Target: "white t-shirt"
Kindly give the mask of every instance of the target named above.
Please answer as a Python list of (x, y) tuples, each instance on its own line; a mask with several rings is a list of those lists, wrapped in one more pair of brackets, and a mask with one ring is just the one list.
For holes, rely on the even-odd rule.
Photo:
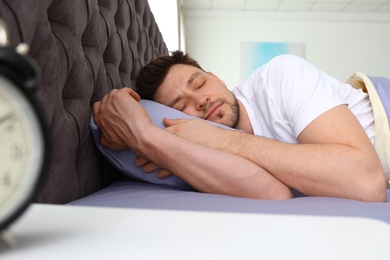
[(297, 138), (304, 128), (320, 115), (332, 108), (342, 104), (347, 104), (349, 108), (358, 119), (374, 145), (375, 137), (374, 118), (370, 101), (367, 94), (354, 88), (350, 85), (339, 81), (323, 72), (302, 58), (292, 55), (282, 55), (275, 58), (255, 71), (248, 79), (235, 88), (233, 92), (239, 101), (241, 101), (248, 113), (255, 135), (259, 135), (287, 143), (297, 143)]

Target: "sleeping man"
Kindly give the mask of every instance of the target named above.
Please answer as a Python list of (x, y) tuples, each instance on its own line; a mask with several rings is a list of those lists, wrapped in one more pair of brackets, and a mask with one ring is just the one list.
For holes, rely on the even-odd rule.
[[(387, 118), (379, 115), (384, 113), (384, 106), (376, 100), (379, 91), (365, 83), (371, 81), (363, 75), (356, 74), (350, 82), (363, 89), (358, 89), (347, 83), (339, 82), (303, 59), (290, 55), (278, 56), (260, 68), (231, 92), (222, 81), (212, 73), (204, 71), (198, 63), (186, 54), (178, 51), (153, 61), (141, 70), (136, 81), (136, 92), (128, 88), (114, 89), (101, 100), (93, 105), (93, 117), (101, 132), (101, 144), (113, 150), (130, 149), (139, 155), (137, 164), (142, 165), (145, 172), (160, 168), (159, 176), (164, 177), (172, 173), (199, 191), (260, 199), (287, 199), (292, 197), (292, 189), (310, 196), (327, 196), (369, 201), (384, 201), (386, 196), (386, 179), (389, 175), (389, 127)], [(156, 127), (151, 121), (149, 116), (139, 102), (140, 98), (152, 100), (201, 119), (164, 119), (165, 128)], [(204, 120), (225, 125), (242, 131), (233, 131), (217, 127)]]

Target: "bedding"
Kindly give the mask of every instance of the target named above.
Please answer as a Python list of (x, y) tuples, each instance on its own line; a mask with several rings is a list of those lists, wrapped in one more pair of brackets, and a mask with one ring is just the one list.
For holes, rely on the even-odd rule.
[(255, 214), (282, 214), (316, 216), (333, 216), (367, 218), (380, 220), (390, 224), (390, 191), (388, 188), (386, 202), (363, 202), (354, 200), (324, 197), (306, 197), (296, 192), (294, 199), (278, 201), (259, 200), (233, 197), (224, 195), (202, 193), (194, 191), (188, 191), (182, 190), (176, 187), (137, 182), (127, 179), (119, 180), (108, 187), (82, 199), (71, 202), (69, 205), (116, 207), (132, 208), (174, 210), (199, 211), (226, 212), (237, 212)]
[(373, 110), (375, 121), (375, 142), (374, 147), (381, 161), (387, 183), (387, 188), (390, 188), (390, 123), (387, 118), (390, 114), (389, 100), (390, 86), (390, 79), (379, 77), (368, 76), (362, 73), (358, 72), (352, 75), (346, 82), (349, 83), (354, 87), (368, 93)]
[[(135, 165), (136, 154), (130, 150), (113, 151), (102, 146), (99, 141), (100, 137), (100, 131), (98, 127), (94, 122), (92, 115), (91, 117), (90, 127), (94, 138), (95, 143), (99, 150), (110, 163), (123, 174), (135, 180), (156, 184), (166, 185), (180, 188), (184, 190), (193, 190), (192, 187), (174, 175), (168, 177), (163, 179), (160, 179), (156, 177), (157, 170), (147, 174), (142, 171), (142, 168)], [(140, 100), (140, 103), (144, 108), (148, 114), (153, 124), (161, 128), (165, 127), (163, 123), (164, 118), (176, 119), (195, 118), (187, 115), (180, 111), (149, 100)], [(224, 125), (223, 125), (208, 121), (207, 122), (222, 128), (237, 131)]]
[(389, 127), (390, 129), (390, 79), (381, 77), (376, 77), (368, 76), (370, 80), (373, 84), (375, 87), (380, 98), (382, 104), (386, 112), (386, 115)]

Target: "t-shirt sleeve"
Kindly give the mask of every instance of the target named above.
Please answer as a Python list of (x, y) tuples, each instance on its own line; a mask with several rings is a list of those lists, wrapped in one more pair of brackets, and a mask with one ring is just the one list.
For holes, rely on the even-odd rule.
[(272, 60), (269, 65), (268, 80), (267, 89), (264, 90), (267, 94), (276, 104), (280, 108), (280, 112), (287, 122), (289, 123), (293, 133), (297, 137), (302, 132), (305, 127), (309, 125), (312, 121), (325, 112), (339, 105), (347, 103), (340, 97), (337, 91), (339, 81), (330, 76), (302, 58), (291, 55), (282, 55)]

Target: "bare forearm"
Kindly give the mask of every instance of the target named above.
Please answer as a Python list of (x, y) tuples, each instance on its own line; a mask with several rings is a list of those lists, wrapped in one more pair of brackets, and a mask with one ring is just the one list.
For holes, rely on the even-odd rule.
[(361, 169), (359, 158), (353, 148), (341, 145), (327, 144), (287, 144), (268, 139), (261, 137), (256, 138), (258, 149), (256, 154), (254, 151), (247, 151), (246, 156), (250, 157), (256, 162), (277, 177), (293, 188), (301, 191), (309, 195), (318, 195), (344, 197), (349, 196), (343, 193), (349, 190), (349, 186), (353, 187), (353, 179), (349, 173), (356, 172)]
[(364, 200), (368, 199), (365, 194), (359, 190), (364, 179), (371, 178), (372, 173), (377, 172), (377, 168), (366, 162), (371, 160), (361, 150), (350, 146), (339, 144), (288, 144), (262, 137), (237, 133), (227, 133), (231, 137), (225, 137), (230, 139), (230, 144), (226, 146), (224, 142), (220, 142), (220, 149), (234, 153), (250, 160), (266, 170), (291, 188), (298, 190), (308, 195), (319, 196), (329, 196), (349, 198)]
[(139, 153), (153, 161), (161, 167), (167, 169), (191, 185), (196, 189), (203, 192), (224, 194), (241, 197), (246, 197), (260, 199), (285, 199), (291, 197), (291, 193), (288, 187), (257, 165), (246, 159), (231, 153), (214, 149), (199, 145), (183, 139), (175, 135), (157, 128), (153, 128), (143, 131), (143, 135), (140, 139)]

